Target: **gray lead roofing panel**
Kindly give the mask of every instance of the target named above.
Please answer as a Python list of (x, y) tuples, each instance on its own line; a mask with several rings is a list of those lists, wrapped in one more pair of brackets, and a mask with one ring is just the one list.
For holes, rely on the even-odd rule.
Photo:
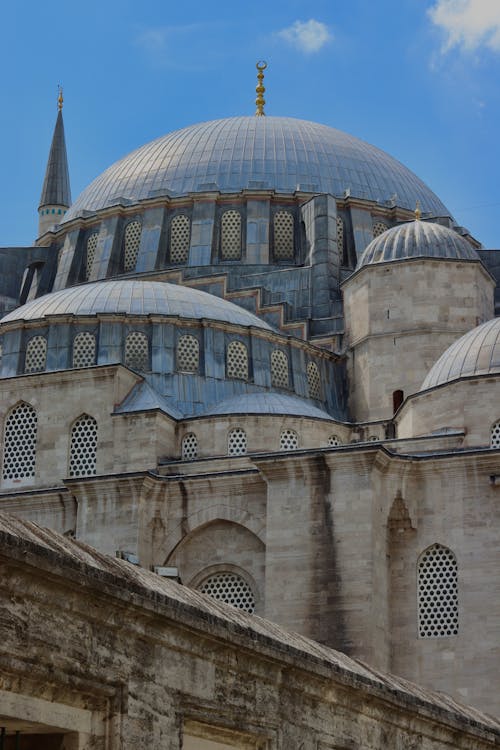
[(419, 199), (424, 212), (441, 216), (451, 214), (435, 194), (413, 173), (390, 155), (346, 133), (324, 125), (292, 118), (255, 116), (230, 118), (197, 124), (165, 135), (141, 147), (114, 164), (90, 184), (81, 194), (64, 217), (66, 222), (85, 210), (95, 211), (113, 203), (118, 196), (138, 201), (166, 191), (174, 196), (202, 190), (208, 185), (223, 192), (234, 192), (258, 186), (289, 193), (299, 190), (330, 193), (341, 197), (346, 189), (355, 197), (383, 202), (394, 200), (397, 205), (413, 209)]
[(332, 417), (327, 413), (316, 407), (309, 402), (289, 395), (273, 393), (255, 393), (253, 394), (243, 394), (223, 401), (206, 411), (202, 416), (210, 416), (228, 414), (269, 414), (278, 415), (300, 416), (333, 421)]
[(62, 112), (59, 110), (57, 118), (50, 150), (40, 201), (40, 208), (51, 205), (69, 207), (71, 204), (71, 196), (69, 176)]

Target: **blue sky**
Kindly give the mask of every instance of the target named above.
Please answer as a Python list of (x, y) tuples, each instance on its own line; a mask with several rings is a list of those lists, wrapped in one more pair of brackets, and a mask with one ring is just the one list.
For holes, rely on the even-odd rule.
[(88, 0), (84, 3), (29, 2), (8, 4), (3, 10), (0, 51), (1, 142), (2, 180), (0, 201), (2, 246), (31, 244), (36, 235), (38, 202), (56, 114), (57, 84), (63, 83), (65, 99), (64, 113), (73, 198), (111, 163), (140, 145), (171, 130), (200, 121), (254, 112), (255, 61), (266, 59), (266, 114), (300, 117), (331, 125), (368, 141), (395, 156), (423, 179), (484, 246), (500, 248), (500, 181), (497, 174), (500, 162), (500, 0), (365, 0), (305, 2), (273, 0), (267, 4), (220, 0), (216, 2), (136, 0)]

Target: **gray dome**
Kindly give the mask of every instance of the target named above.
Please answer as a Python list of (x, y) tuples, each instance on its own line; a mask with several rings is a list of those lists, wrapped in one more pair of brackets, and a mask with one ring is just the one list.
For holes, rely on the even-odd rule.
[(358, 263), (358, 267), (376, 263), (380, 263), (418, 257), (425, 257), (461, 260), (479, 260), (479, 257), (468, 241), (453, 230), (436, 223), (423, 221), (413, 221), (388, 229), (369, 243), (361, 257)]
[(309, 402), (293, 396), (274, 393), (255, 393), (251, 394), (243, 394), (224, 400), (205, 412), (202, 416), (226, 415), (235, 414), (259, 414), (264, 415), (269, 414), (306, 417), (333, 421), (332, 417), (327, 413), (316, 407)]
[(223, 119), (194, 125), (163, 136), (143, 146), (114, 164), (92, 182), (81, 194), (65, 215), (64, 222), (72, 219), (84, 210), (95, 211), (113, 203), (119, 197), (136, 201), (169, 191), (174, 196), (211, 189), (223, 192), (238, 192), (243, 189), (264, 188), (290, 193), (298, 190), (342, 196), (347, 189), (353, 197), (383, 202), (394, 199), (397, 205), (413, 210), (418, 198), (424, 211), (434, 215), (451, 215), (448, 210), (431, 190), (405, 166), (384, 152), (344, 132), (316, 123), (291, 118), (254, 116)]
[(468, 332), (447, 349), (430, 370), (422, 385), (421, 390), (425, 390), (456, 379), (470, 376), (500, 373), (500, 318), (494, 318)]
[(135, 315), (145, 315), (154, 314), (193, 319), (211, 319), (246, 326), (252, 326), (272, 330), (270, 326), (251, 313), (229, 302), (204, 292), (186, 287), (162, 282), (130, 280), (116, 280), (91, 283), (65, 289), (33, 300), (6, 315), (0, 322), (4, 323), (16, 320), (35, 320), (50, 315), (93, 315), (99, 313), (119, 313)]

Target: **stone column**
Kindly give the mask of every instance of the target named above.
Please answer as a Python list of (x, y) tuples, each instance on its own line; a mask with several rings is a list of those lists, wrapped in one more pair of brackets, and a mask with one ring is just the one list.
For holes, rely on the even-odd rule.
[(269, 263), (269, 237), (270, 215), (270, 202), (269, 198), (247, 200), (247, 206), (246, 243), (246, 264), (265, 264)]
[(210, 265), (212, 261), (212, 250), (216, 204), (216, 194), (212, 196), (208, 195), (198, 200), (194, 201), (193, 208), (191, 234), (191, 244), (189, 254), (188, 266), (199, 266)]

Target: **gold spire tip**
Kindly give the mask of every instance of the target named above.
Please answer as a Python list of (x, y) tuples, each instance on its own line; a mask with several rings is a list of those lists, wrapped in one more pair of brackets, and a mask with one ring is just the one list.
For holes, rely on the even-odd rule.
[(418, 200), (416, 201), (415, 216), (415, 220), (419, 221), (421, 219), (422, 211), (421, 213), (420, 201)]
[(263, 84), (264, 75), (264, 71), (267, 67), (267, 62), (263, 61), (256, 62), (256, 67), (258, 71), (257, 77), (258, 81), (256, 88), (256, 92), (257, 96), (255, 101), (256, 105), (256, 109), (255, 116), (265, 116), (264, 108), (265, 102), (264, 96), (265, 88)]
[(61, 85), (58, 85), (58, 111), (61, 111), (63, 107), (63, 100), (64, 102), (63, 95), (63, 90)]

